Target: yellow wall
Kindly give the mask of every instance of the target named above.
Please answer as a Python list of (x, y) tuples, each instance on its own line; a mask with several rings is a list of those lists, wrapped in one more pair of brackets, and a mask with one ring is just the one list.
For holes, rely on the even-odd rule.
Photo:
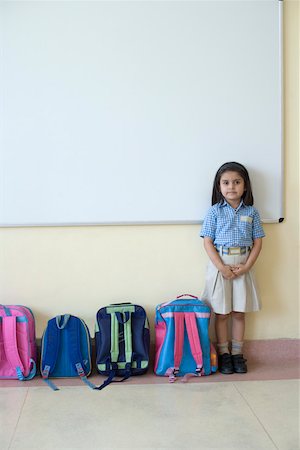
[[(122, 226), (30, 228), (10, 228), (0, 230), (0, 302), (24, 304), (32, 308), (37, 319), (37, 336), (40, 337), (48, 319), (57, 314), (70, 313), (81, 316), (87, 323), (93, 335), (95, 314), (99, 308), (111, 302), (130, 301), (141, 304), (146, 308), (153, 327), (154, 309), (156, 304), (169, 300), (182, 293), (201, 294), (207, 259), (201, 240), (198, 236), (200, 227), (195, 225), (157, 225), (153, 226)], [(298, 105), (299, 59), (298, 55), (299, 35), (299, 5), (297, 1), (284, 1), (285, 78), (285, 221), (281, 224), (268, 224), (264, 226), (267, 236), (264, 240), (263, 251), (256, 265), (257, 276), (263, 303), (263, 311), (247, 315), (246, 339), (293, 338), (298, 337), (299, 326), (299, 155), (298, 129), (299, 125)]]

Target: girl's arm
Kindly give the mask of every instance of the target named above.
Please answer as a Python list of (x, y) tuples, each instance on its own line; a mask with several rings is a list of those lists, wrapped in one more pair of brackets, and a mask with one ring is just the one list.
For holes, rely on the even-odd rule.
[(255, 263), (260, 253), (262, 246), (262, 238), (256, 238), (258, 239), (254, 239), (253, 244), (251, 251), (247, 260), (244, 264), (240, 264), (231, 267), (232, 271), (236, 274), (234, 275), (238, 276), (248, 272), (253, 266)]
[(204, 237), (204, 247), (210, 259), (215, 266), (222, 274), (224, 278), (228, 279), (232, 279), (236, 277), (235, 273), (232, 271), (230, 266), (224, 264), (219, 255), (219, 254), (214, 246), (213, 241), (212, 239), (208, 237)]

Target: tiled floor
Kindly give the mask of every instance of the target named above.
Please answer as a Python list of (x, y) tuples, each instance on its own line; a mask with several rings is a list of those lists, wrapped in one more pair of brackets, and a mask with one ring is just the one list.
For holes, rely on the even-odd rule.
[(53, 392), (46, 385), (0, 388), (0, 450), (15, 449), (149, 449), (153, 450), (174, 449), (243, 449), (260, 450), (277, 449), (296, 450), (300, 448), (299, 439), (299, 380), (229, 381), (227, 375), (226, 382), (206, 382), (204, 377), (197, 382), (183, 384), (179, 381), (173, 384), (166, 382), (158, 384), (113, 384), (102, 391), (94, 391), (85, 386), (63, 386), (58, 392)]
[[(192, 449), (261, 450), (275, 449), (284, 450), (300, 450), (299, 429), (299, 383), (300, 373), (298, 340), (279, 340), (275, 341), (256, 341), (246, 346), (248, 374), (223, 375), (219, 373), (206, 377), (191, 378), (188, 383), (182, 383), (180, 378), (173, 384), (168, 383), (167, 377), (156, 377), (151, 369), (144, 376), (132, 377), (123, 383), (113, 384), (101, 391), (91, 390), (77, 378), (59, 379), (54, 380), (61, 390), (53, 392), (38, 375), (31, 381), (0, 380), (0, 450), (35, 449), (63, 450), (68, 449), (109, 449), (188, 450)], [(88, 379), (99, 386), (105, 378), (94, 372)]]

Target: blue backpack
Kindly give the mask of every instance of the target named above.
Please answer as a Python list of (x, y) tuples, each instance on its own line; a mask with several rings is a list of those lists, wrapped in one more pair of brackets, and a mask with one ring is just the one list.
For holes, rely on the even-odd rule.
[(122, 377), (121, 382), (127, 379), (132, 375), (140, 375), (146, 373), (149, 363), (149, 354), (150, 340), (149, 323), (144, 309), (140, 306), (129, 303), (123, 303), (119, 304), (113, 304), (102, 308), (97, 312), (96, 319), (95, 335), (96, 341), (96, 361), (97, 369), (99, 373), (108, 377), (98, 389), (100, 390), (112, 382), (115, 376)]
[(163, 376), (168, 376), (170, 382), (174, 382), (177, 376), (184, 377), (183, 381), (187, 380), (188, 376), (194, 376), (209, 375), (217, 370), (217, 356), (214, 348), (210, 341), (209, 334), (209, 325), (211, 313), (210, 307), (206, 303), (194, 296), (188, 294), (184, 294), (169, 302), (158, 305), (156, 309), (155, 320), (156, 343), (154, 372), (158, 375)]
[(43, 378), (53, 390), (58, 390), (54, 383), (49, 380), (49, 377), (54, 378), (74, 377), (78, 376), (88, 385), (94, 389), (94, 385), (88, 381), (86, 377), (91, 373), (91, 341), (89, 331), (83, 320), (69, 314), (64, 315), (57, 316), (49, 321), (42, 337), (41, 362), (41, 373)]

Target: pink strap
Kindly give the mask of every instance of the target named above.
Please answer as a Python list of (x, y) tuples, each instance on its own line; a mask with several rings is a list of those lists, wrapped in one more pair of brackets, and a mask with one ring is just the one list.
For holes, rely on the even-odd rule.
[(13, 369), (19, 368), (24, 375), (24, 367), (20, 358), (17, 347), (16, 328), (16, 316), (6, 316), (2, 318), (2, 325), (4, 346), (4, 350), (8, 361)]
[(188, 313), (186, 312), (184, 313), (178, 312), (174, 313), (175, 331), (174, 358), (174, 365), (175, 369), (179, 369), (182, 357), (183, 352), (184, 332), (184, 322), (185, 322), (190, 346), (192, 355), (196, 363), (198, 369), (203, 367), (203, 362), (202, 351), (201, 347), (196, 319), (196, 314), (193, 312)]
[(187, 331), (191, 351), (197, 366), (197, 369), (201, 369), (203, 365), (202, 350), (201, 348), (197, 325), (195, 313), (191, 312), (192, 313), (184, 313), (184, 315)]
[[(183, 353), (184, 333), (184, 322), (186, 325), (187, 333), (192, 355), (196, 363), (196, 376), (201, 374), (201, 370), (203, 366), (203, 362), (202, 351), (198, 331), (196, 316), (195, 312), (186, 313), (188, 312), (175, 312), (174, 315), (175, 331), (174, 354), (174, 368), (169, 368), (165, 375), (169, 375), (169, 382), (175, 382), (176, 373), (179, 369), (182, 358)], [(187, 382), (187, 379), (183, 380)]]
[(183, 352), (184, 332), (184, 313), (179, 312), (174, 314), (175, 330), (175, 334), (174, 355), (174, 366), (175, 370), (178, 370), (181, 362)]

